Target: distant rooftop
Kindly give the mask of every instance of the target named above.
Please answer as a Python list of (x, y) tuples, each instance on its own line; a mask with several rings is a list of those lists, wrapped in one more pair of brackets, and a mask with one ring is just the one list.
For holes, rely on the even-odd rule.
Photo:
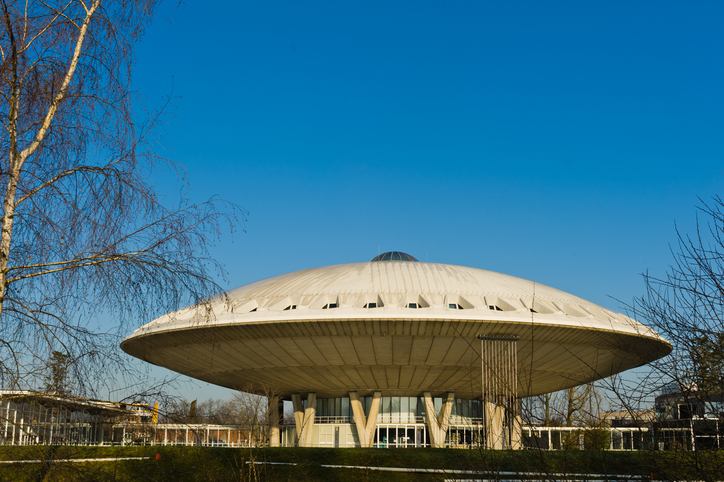
[(397, 251), (390, 251), (378, 255), (371, 260), (371, 262), (388, 261), (407, 261), (418, 262), (418, 260), (412, 256), (406, 253)]

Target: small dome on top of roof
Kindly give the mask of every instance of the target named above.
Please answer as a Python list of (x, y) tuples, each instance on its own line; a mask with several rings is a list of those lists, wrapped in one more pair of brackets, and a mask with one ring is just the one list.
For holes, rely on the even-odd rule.
[(406, 253), (397, 251), (390, 251), (378, 255), (371, 260), (371, 262), (386, 261), (409, 261), (418, 262), (418, 260), (412, 256)]

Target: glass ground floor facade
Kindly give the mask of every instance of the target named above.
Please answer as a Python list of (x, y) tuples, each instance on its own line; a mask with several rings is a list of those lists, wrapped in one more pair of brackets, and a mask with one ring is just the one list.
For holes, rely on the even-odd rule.
[[(474, 448), (486, 447), (483, 403), (479, 400), (425, 397), (377, 397), (312, 399), (313, 407), (301, 402), (297, 408), (310, 412), (307, 423), (301, 418), (302, 432), (307, 432), (302, 446), (299, 427), (288, 415), (277, 431), (277, 445), (337, 448), (364, 447), (385, 449), (423, 447)], [(252, 430), (248, 427), (199, 424), (175, 424), (153, 423), (150, 410), (121, 408), (114, 404), (93, 402), (47, 395), (13, 393), (0, 400), (0, 445), (173, 445), (196, 446), (261, 446), (274, 443), (261, 424)], [(503, 430), (499, 448), (555, 450), (685, 450), (718, 449), (724, 446), (724, 431), (717, 420), (692, 419), (654, 423), (651, 427), (546, 427), (519, 425), (519, 438), (517, 448), (509, 437), (512, 432)], [(355, 420), (355, 402), (358, 415), (365, 420)], [(448, 423), (440, 424), (441, 418), (446, 418)], [(429, 413), (438, 420), (429, 420)]]
[[(299, 429), (299, 422), (280, 427), (280, 446), (305, 446), (338, 448), (351, 447), (394, 448), (427, 447), (472, 448), (491, 447), (490, 441), (486, 439), (486, 427), (498, 437), (493, 448), (506, 449), (581, 450), (585, 449), (608, 450), (640, 450), (653, 443), (652, 434), (647, 428), (628, 427), (587, 429), (578, 427), (540, 427), (523, 425), (521, 418), (489, 407), (487, 411), (488, 424), (485, 420), (485, 403), (480, 400), (454, 399), (451, 393), (446, 397), (431, 397), (427, 394), (423, 397), (375, 397), (344, 397), (324, 399), (309, 399), (296, 408), (298, 412), (308, 411), (310, 401), (314, 403), (313, 419), (306, 420), (303, 430)], [(361, 423), (355, 419), (354, 398), (359, 399)], [(438, 430), (438, 440), (434, 444), (431, 435), (433, 430)], [(367, 446), (359, 430), (367, 430)], [(300, 433), (304, 430), (309, 432), (306, 437)], [(369, 420), (370, 416), (376, 416), (374, 421)]]
[[(653, 433), (647, 428), (627, 427), (590, 429), (575, 427), (543, 427), (523, 426), (521, 449), (559, 450), (646, 450), (653, 442)], [(373, 448), (402, 448), (431, 447), (427, 425), (423, 423), (382, 423), (375, 426)], [(341, 448), (360, 447), (356, 426), (342, 421), (334, 422), (326, 421), (315, 423), (312, 447)], [(453, 425), (448, 427), (445, 439), (445, 447), (474, 449), (483, 446), (484, 426)], [(281, 427), (281, 445), (291, 447), (297, 443), (296, 428), (293, 424)]]
[[(426, 416), (424, 397), (389, 397), (381, 396), (379, 405), (377, 423), (384, 424), (424, 423)], [(478, 400), (455, 399), (452, 403), (449, 423), (459, 425), (479, 424), (482, 420), (482, 402)], [(337, 397), (339, 398), (316, 399), (315, 407), (316, 417), (321, 420), (346, 417), (351, 422), (353, 418), (353, 414), (349, 397)], [(375, 397), (359, 397), (365, 416), (369, 416), (374, 398)], [(445, 399), (441, 397), (430, 397), (436, 413), (440, 413)], [(307, 401), (305, 400), (302, 405), (307, 409)]]
[[(373, 433), (373, 448), (400, 448), (431, 447), (428, 426), (424, 423), (383, 423), (376, 426)], [(345, 423), (315, 423), (312, 446), (333, 448), (360, 447), (359, 437), (355, 424)], [(450, 426), (447, 431), (446, 446), (463, 448), (468, 447), (478, 447), (482, 442), (482, 426)], [(281, 428), (282, 446), (294, 446), (297, 442), (296, 427), (292, 425), (288, 425)]]

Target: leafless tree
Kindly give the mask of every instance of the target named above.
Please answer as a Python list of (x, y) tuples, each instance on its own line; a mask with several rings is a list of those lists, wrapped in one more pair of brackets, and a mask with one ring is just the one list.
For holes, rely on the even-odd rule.
[(576, 426), (586, 427), (596, 425), (599, 413), (605, 409), (605, 400), (595, 383), (588, 383), (556, 392), (548, 393), (535, 397), (529, 397), (526, 401), (524, 413), (526, 423), (545, 426), (565, 426), (569, 427)]
[[(613, 388), (623, 405), (633, 413), (654, 404), (657, 395), (659, 401), (657, 415), (660, 425), (655, 442), (649, 448), (670, 477), (683, 478), (692, 475), (701, 480), (716, 480), (724, 476), (724, 467), (717, 453), (721, 448), (717, 434), (721, 434), (724, 423), (724, 343), (724, 225), (724, 201), (718, 196), (707, 202), (702, 201), (698, 211), (696, 233), (690, 236), (677, 230), (678, 242), (672, 249), (673, 262), (663, 277), (644, 274), (647, 292), (632, 305), (634, 317), (653, 328), (674, 346), (671, 355), (652, 363), (650, 371), (643, 373), (638, 381), (623, 377), (614, 378)], [(673, 427), (668, 433), (682, 435), (670, 439), (665, 430), (667, 423)], [(683, 420), (667, 422), (672, 416)], [(671, 450), (678, 452), (671, 456)]]
[(209, 399), (204, 401), (198, 402), (195, 407), (195, 414), (193, 421), (191, 415), (192, 410), (190, 401), (185, 399), (174, 399), (166, 401), (164, 409), (162, 413), (162, 421), (166, 423), (194, 423), (228, 425), (238, 425), (239, 419), (236, 400)]
[[(130, 88), (133, 48), (150, 19), (159, 0), (0, 0), (0, 120), (5, 134), (0, 142), (0, 194), (2, 201), (0, 244), (0, 378), (5, 388), (31, 388), (52, 351), (67, 353), (74, 362), (71, 369), (79, 373), (78, 393), (94, 391), (88, 380), (108, 380), (108, 376), (93, 374), (88, 370), (104, 370), (118, 360), (118, 328), (130, 319), (143, 320), (184, 303), (200, 302), (218, 289), (213, 280), (218, 266), (209, 258), (205, 247), (218, 233), (220, 221), (229, 220), (234, 227), (243, 212), (215, 200), (195, 205), (182, 201), (169, 206), (156, 195), (151, 179), (162, 172), (183, 179), (183, 169), (158, 156), (158, 130), (163, 121), (161, 113), (139, 119), (131, 109), (139, 100)], [(116, 329), (99, 328), (88, 320), (110, 317)]]
[(280, 420), (281, 416), (288, 417), (293, 420), (293, 414), (280, 414), (278, 408), (282, 402), (282, 397), (279, 391), (270, 385), (250, 384), (244, 386), (235, 392), (231, 400), (219, 400), (211, 399), (199, 402), (192, 411), (192, 401), (184, 399), (167, 400), (162, 411), (161, 421), (165, 423), (179, 423), (184, 424), (193, 423), (230, 425), (240, 428), (249, 444), (254, 447), (266, 446), (269, 442), (272, 429)]
[(272, 435), (272, 429), (278, 425), (283, 414), (279, 413), (278, 408), (282, 401), (281, 393), (274, 386), (254, 384), (241, 387), (234, 396), (233, 403), (235, 417), (238, 425), (247, 431), (251, 445), (257, 447), (264, 446), (268, 444)]

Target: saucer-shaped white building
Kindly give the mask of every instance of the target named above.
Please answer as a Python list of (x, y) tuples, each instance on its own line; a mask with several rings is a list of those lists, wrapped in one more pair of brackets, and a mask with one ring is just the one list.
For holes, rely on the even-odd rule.
[(282, 444), (350, 446), (438, 446), (483, 443), (490, 447), (517, 447), (517, 399), (583, 384), (645, 364), (669, 353), (672, 346), (653, 331), (630, 318), (545, 285), (494, 272), (459, 266), (420, 262), (402, 252), (385, 253), (368, 262), (337, 265), (292, 272), (233, 289), (213, 302), (212, 311), (190, 308), (164, 316), (140, 328), (122, 342), (122, 349), (131, 355), (197, 379), (234, 389), (273, 388), (294, 405), (296, 426), (282, 428)]

